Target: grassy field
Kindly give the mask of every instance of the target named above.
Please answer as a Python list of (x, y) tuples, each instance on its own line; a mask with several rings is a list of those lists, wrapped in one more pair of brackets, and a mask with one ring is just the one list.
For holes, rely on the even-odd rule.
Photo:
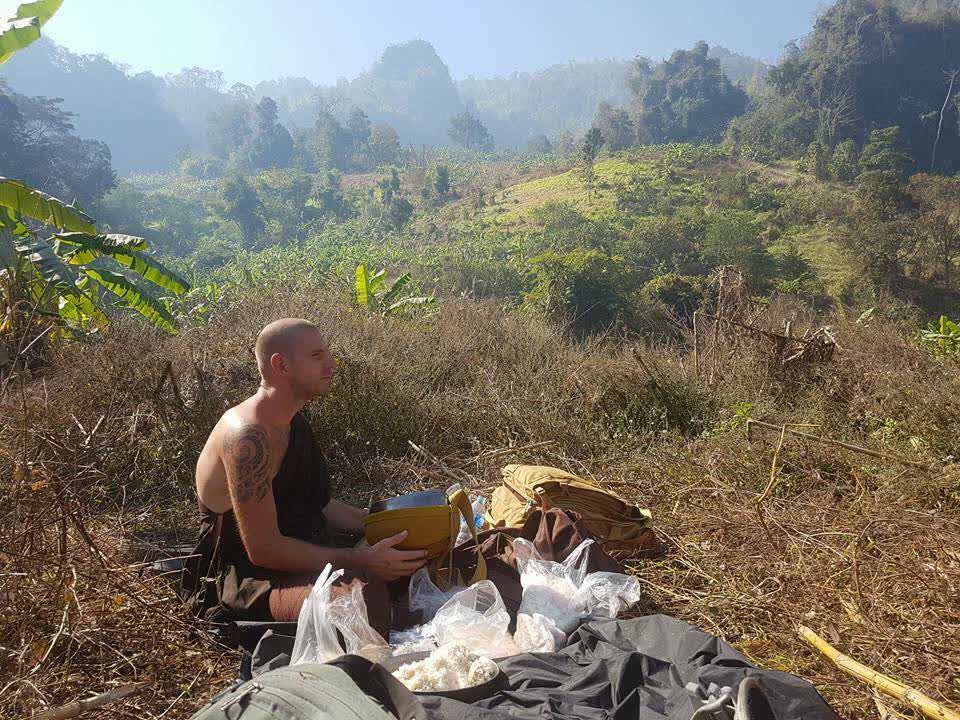
[(537, 209), (553, 203), (565, 203), (588, 216), (596, 216), (605, 211), (612, 211), (616, 205), (613, 187), (650, 168), (646, 164), (635, 163), (622, 158), (597, 161), (594, 169), (595, 178), (592, 190), (588, 184), (583, 170), (577, 167), (558, 174), (523, 182), (507, 187), (495, 197), (495, 202), (484, 212), (484, 217), (507, 227), (519, 227), (529, 222), (531, 214)]
[[(854, 657), (948, 704), (960, 704), (960, 554), (960, 376), (956, 362), (918, 341), (919, 311), (867, 289), (842, 241), (852, 188), (813, 181), (788, 164), (766, 166), (727, 157), (718, 147), (664, 146), (600, 159), (591, 188), (581, 168), (467, 162), (452, 168), (457, 197), (418, 200), (412, 224), (383, 230), (368, 207), (343, 224), (331, 223), (303, 242), (245, 253), (214, 276), (222, 285), (177, 336), (164, 336), (126, 318), (81, 341), (52, 333), (32, 350), (38, 361), (0, 387), (0, 469), (9, 480), (0, 490), (0, 717), (20, 717), (134, 681), (147, 683), (140, 693), (102, 717), (186, 718), (236, 674), (239, 655), (219, 645), (176, 599), (174, 578), (144, 572), (159, 550), (194, 541), (197, 520), (192, 478), (198, 452), (217, 417), (258, 385), (250, 347), (263, 324), (282, 316), (310, 317), (323, 327), (341, 361), (333, 392), (308, 410), (333, 471), (336, 495), (364, 505), (371, 497), (446, 483), (450, 466), (472, 477), (472, 491), (490, 492), (509, 461), (554, 465), (594, 479), (653, 511), (663, 554), (625, 561), (646, 592), (637, 612), (673, 614), (726, 639), (758, 664), (811, 679), (845, 719), (871, 716), (877, 709), (873, 695), (814, 655), (795, 634), (802, 622)], [(733, 322), (703, 322), (695, 343), (689, 318), (660, 312), (656, 335), (619, 327), (582, 334), (546, 303), (527, 302), (537, 277), (530, 257), (588, 249), (616, 254), (633, 272), (681, 274), (703, 297), (705, 318), (720, 314)], [(355, 306), (351, 275), (358, 262), (406, 272), (440, 300), (432, 312), (387, 318)], [(712, 266), (739, 263), (739, 255), (703, 261), (710, 242), (770, 254), (762, 297), (742, 286), (721, 303)], [(812, 432), (921, 462), (922, 468), (789, 438), (778, 450), (776, 433), (745, 437), (746, 419), (808, 425)], [(805, 354), (802, 337), (825, 326), (837, 341), (831, 355)], [(403, 188), (412, 194), (431, 178), (427, 162), (403, 175)], [(377, 177), (344, 177), (344, 185), (367, 196)], [(216, 194), (215, 183), (182, 180), (197, 199)], [(782, 286), (781, 263), (805, 268)], [(142, 183), (177, 183), (155, 176)]]
[[(549, 463), (593, 478), (652, 510), (665, 553), (656, 559), (626, 561), (645, 591), (639, 612), (666, 612), (722, 636), (762, 666), (794, 672), (813, 681), (844, 718), (869, 717), (876, 709), (872, 694), (813, 654), (795, 634), (799, 622), (819, 630), (849, 654), (948, 703), (960, 704), (960, 609), (955, 598), (960, 576), (960, 487), (952, 459), (960, 453), (960, 374), (915, 341), (911, 329), (881, 308), (869, 323), (828, 317), (841, 349), (830, 360), (787, 367), (762, 337), (730, 331), (720, 343), (701, 337), (701, 370), (695, 371), (691, 337), (669, 347), (600, 337), (578, 342), (535, 313), (507, 311), (491, 301), (449, 300), (433, 315), (411, 320), (384, 318), (355, 309), (336, 287), (307, 284), (238, 295), (206, 324), (169, 339), (118, 322), (95, 345), (55, 345), (47, 368), (8, 386), (2, 398), (0, 465), (12, 482), (4, 487), (0, 561), (2, 716), (18, 717), (130, 682), (146, 681), (146, 689), (102, 717), (186, 718), (235, 674), (239, 656), (212, 643), (203, 628), (177, 603), (171, 578), (144, 575), (142, 563), (158, 547), (191, 540), (197, 531), (191, 471), (205, 435), (221, 411), (257, 387), (250, 345), (264, 322), (286, 314), (315, 318), (327, 332), (342, 364), (332, 394), (310, 408), (311, 421), (334, 469), (335, 494), (353, 500), (445, 482), (444, 469), (410, 450), (410, 440), (475, 478), (473, 490), (489, 491), (507, 462)], [(810, 423), (825, 435), (929, 463), (926, 471), (813, 443), (789, 440), (775, 453), (776, 434), (746, 439), (744, 422), (749, 416), (775, 423)], [(821, 322), (797, 306), (780, 302), (751, 314), (752, 324), (777, 331), (788, 318), (798, 336)]]

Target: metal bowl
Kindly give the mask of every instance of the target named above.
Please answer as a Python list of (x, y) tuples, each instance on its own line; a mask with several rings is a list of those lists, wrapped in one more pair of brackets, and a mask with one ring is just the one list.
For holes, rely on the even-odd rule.
[[(418, 696), (429, 697), (433, 696), (447, 698), (469, 704), (490, 697), (500, 691), (509, 688), (509, 680), (497, 662), (498, 672), (493, 679), (475, 686), (453, 690), (424, 692), (420, 691), (413, 691)], [(403, 665), (421, 660), (429, 656), (431, 652), (416, 652), (393, 657), (386, 660), (381, 663), (384, 667), (392, 673)]]

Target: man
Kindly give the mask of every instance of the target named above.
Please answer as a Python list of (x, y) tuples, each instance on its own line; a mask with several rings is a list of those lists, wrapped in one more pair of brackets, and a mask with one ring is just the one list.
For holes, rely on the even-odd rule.
[[(426, 552), (397, 550), (407, 533), (401, 533), (371, 546), (355, 547), (366, 511), (330, 498), (328, 470), (301, 409), (311, 400), (328, 392), (335, 370), (335, 361), (317, 326), (304, 319), (282, 319), (265, 326), (257, 338), (255, 352), (262, 383), (254, 395), (226, 412), (216, 424), (200, 455), (196, 472), (196, 486), (203, 520), (196, 560), (185, 575), (185, 587), (208, 617), (227, 615), (244, 619), (296, 620), (303, 601), (326, 564), (347, 570), (341, 590), (358, 581), (369, 581), (364, 589), (372, 624), (383, 633), (390, 623), (378, 611), (389, 607), (384, 583), (410, 575), (425, 563)], [(341, 542), (343, 534), (352, 535), (350, 543)]]

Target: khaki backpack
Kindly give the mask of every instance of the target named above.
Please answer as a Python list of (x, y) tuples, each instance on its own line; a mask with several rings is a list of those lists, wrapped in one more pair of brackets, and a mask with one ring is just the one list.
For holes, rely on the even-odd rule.
[(495, 527), (508, 527), (521, 526), (532, 511), (554, 507), (578, 513), (587, 531), (609, 551), (628, 551), (652, 548), (655, 544), (650, 511), (638, 507), (586, 480), (557, 468), (544, 466), (508, 465), (502, 469), (503, 484), (493, 492), (487, 516), (488, 522)]

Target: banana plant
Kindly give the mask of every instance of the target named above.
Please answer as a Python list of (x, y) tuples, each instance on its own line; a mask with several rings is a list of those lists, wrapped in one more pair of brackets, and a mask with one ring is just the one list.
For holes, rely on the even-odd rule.
[(920, 333), (922, 340), (937, 346), (942, 353), (949, 355), (960, 355), (960, 325), (941, 314), (938, 324), (932, 323)]
[(15, 14), (6, 20), (0, 20), (0, 64), (4, 63), (16, 51), (24, 48), (40, 38), (40, 29), (60, 7), (63, 0), (37, 0), (20, 4)]
[(356, 266), (356, 296), (358, 305), (385, 316), (393, 315), (416, 306), (424, 306), (433, 304), (437, 301), (431, 296), (419, 296), (403, 295), (404, 291), (409, 289), (412, 279), (408, 272), (403, 274), (388, 286), (387, 279), (387, 271), (383, 269), (371, 273), (365, 262)]
[[(128, 235), (98, 233), (94, 220), (80, 209), (13, 179), (0, 178), (0, 335), (10, 333), (19, 320), (46, 316), (69, 326), (80, 327), (106, 322), (108, 307), (137, 311), (154, 325), (171, 333), (176, 331), (176, 323), (166, 304), (154, 294), (153, 287), (179, 296), (189, 289), (189, 284), (149, 255), (146, 240)], [(61, 6), (63, 0), (37, 0), (20, 4), (14, 16), (0, 23), (0, 65), (12, 55), (40, 37), (40, 29)], [(46, 240), (37, 234), (44, 226), (55, 231)]]
[[(129, 235), (99, 233), (93, 220), (79, 209), (15, 180), (0, 177), (0, 271), (7, 281), (2, 288), (5, 316), (0, 322), (0, 331), (11, 329), (19, 308), (28, 307), (31, 313), (55, 318), (70, 326), (79, 327), (106, 322), (109, 307), (135, 311), (159, 328), (172, 333), (176, 331), (176, 322), (166, 305), (155, 293), (159, 290), (178, 295), (190, 289), (188, 283), (148, 254), (147, 240)], [(48, 238), (40, 237), (36, 228), (47, 226), (55, 230)]]

